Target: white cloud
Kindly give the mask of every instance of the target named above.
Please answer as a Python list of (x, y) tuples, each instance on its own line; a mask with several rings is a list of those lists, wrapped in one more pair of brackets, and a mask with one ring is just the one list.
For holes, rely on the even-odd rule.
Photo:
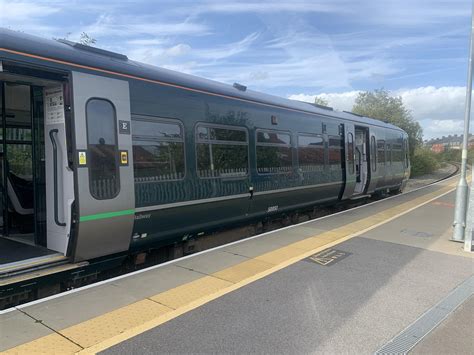
[(60, 12), (60, 8), (47, 5), (42, 5), (35, 2), (25, 1), (10, 1), (0, 0), (0, 27), (5, 27), (13, 30), (17, 30), (34, 33), (40, 33), (47, 36), (50, 36), (54, 33), (55, 29), (53, 24), (49, 24), (44, 19), (51, 15)]
[(347, 91), (349, 92), (335, 93), (326, 93), (310, 95), (304, 94), (295, 94), (288, 97), (289, 99), (302, 101), (309, 102), (314, 102), (316, 96), (327, 101), (330, 106), (340, 111), (351, 111), (355, 100), (360, 91)]
[(243, 38), (243, 39), (236, 42), (232, 42), (224, 45), (204, 49), (194, 52), (195, 55), (204, 59), (208, 59), (215, 60), (227, 58), (244, 52), (248, 50), (255, 42), (260, 35), (257, 33), (251, 33)]
[(55, 13), (61, 10), (53, 6), (46, 6), (33, 2), (28, 2), (8, 1), (0, 0), (0, 23), (3, 25), (8, 21), (14, 20), (16, 22), (24, 21), (28, 21), (32, 17), (44, 17)]
[(427, 119), (429, 120), (423, 120), (419, 121), (424, 131), (424, 139), (438, 138), (452, 134), (456, 134), (461, 135), (463, 132), (463, 120), (454, 120), (450, 119), (446, 120), (433, 120)]
[(192, 11), (195, 13), (260, 13), (258, 14), (279, 12), (296, 13), (302, 12), (307, 13), (315, 12), (322, 13), (341, 12), (345, 13), (349, 10), (342, 2), (333, 0), (324, 2), (324, 1), (317, 2), (310, 0), (299, 0), (289, 1), (285, 0), (281, 1), (274, 0), (272, 1), (208, 1), (194, 2), (192, 6), (179, 7), (175, 10), (179, 12), (188, 11)]
[[(452, 134), (461, 134), (463, 129), (463, 121), (465, 94), (465, 87), (438, 87), (428, 86), (411, 89), (400, 89), (391, 93), (396, 96), (401, 96), (406, 107), (412, 112), (413, 118), (419, 122), (423, 129), (425, 138), (427, 139)], [(328, 101), (328, 105), (338, 110), (350, 111), (352, 108), (359, 91), (349, 91), (338, 93), (304, 94), (296, 94), (288, 96), (290, 99), (313, 102), (316, 96)]]
[(165, 44), (167, 41), (163, 39), (159, 38), (153, 38), (149, 39), (135, 39), (127, 41), (128, 45), (147, 46), (156, 46)]
[(203, 24), (186, 21), (180, 21), (158, 20), (153, 16), (136, 16), (122, 15), (116, 16), (108, 14), (102, 14), (97, 18), (95, 22), (80, 29), (77, 33), (85, 32), (93, 36), (121, 37), (151, 36), (155, 38), (170, 35), (192, 35), (196, 36), (205, 34), (209, 32), (209, 28)]
[(167, 49), (164, 51), (164, 55), (168, 56), (169, 57), (176, 57), (181, 56), (187, 53), (191, 50), (191, 46), (187, 44), (180, 43), (172, 47)]
[(466, 91), (465, 87), (440, 87), (438, 88), (431, 86), (413, 89), (404, 89), (398, 90), (393, 94), (401, 96), (405, 105), (411, 110), (414, 117), (419, 120), (426, 119), (440, 120), (463, 119), (464, 103)]

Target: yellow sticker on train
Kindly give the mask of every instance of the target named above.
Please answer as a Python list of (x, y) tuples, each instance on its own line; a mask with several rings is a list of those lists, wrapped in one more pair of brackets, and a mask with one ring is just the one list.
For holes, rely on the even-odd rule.
[(127, 165), (128, 163), (128, 152), (126, 151), (122, 151), (121, 153), (120, 151), (121, 164), (123, 165)]
[(78, 152), (79, 161), (79, 165), (87, 165), (87, 160), (86, 153), (85, 151), (82, 151)]

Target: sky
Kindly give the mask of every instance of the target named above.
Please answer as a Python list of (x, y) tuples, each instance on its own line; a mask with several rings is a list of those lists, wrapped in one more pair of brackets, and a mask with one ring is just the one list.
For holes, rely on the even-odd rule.
[(254, 90), (298, 100), (313, 101), (316, 95), (328, 100), (330, 106), (340, 110), (350, 110), (359, 92), (383, 88), (402, 98), (415, 119), (422, 125), (425, 139), (462, 133), (471, 19), (471, 0), (372, 0), (214, 1), (154, 1), (150, 0), (116, 1), (71, 0), (67, 1), (0, 0), (0, 26), (48, 38), (66, 38), (76, 42), (83, 31), (97, 40), (95, 46), (125, 54), (131, 59), (231, 84), (238, 82)]

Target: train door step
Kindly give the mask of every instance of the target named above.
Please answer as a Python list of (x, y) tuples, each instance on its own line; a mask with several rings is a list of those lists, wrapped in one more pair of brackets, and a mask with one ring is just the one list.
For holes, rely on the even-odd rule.
[(357, 195), (350, 198), (350, 200), (357, 200), (365, 198), (369, 198), (372, 196), (369, 194), (364, 194), (362, 195)]
[(64, 263), (69, 259), (62, 254), (39, 246), (35, 246), (19, 242), (5, 238), (0, 238), (0, 278), (28, 270), (43, 268), (53, 264)]

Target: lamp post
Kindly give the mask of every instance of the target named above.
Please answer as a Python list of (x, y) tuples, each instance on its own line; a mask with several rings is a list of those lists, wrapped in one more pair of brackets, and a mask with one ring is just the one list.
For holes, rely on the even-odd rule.
[[(466, 94), (464, 118), (464, 129), (462, 151), (462, 155), (460, 179), (457, 186), (456, 193), (456, 198), (454, 218), (454, 231), (452, 239), (454, 241), (462, 242), (464, 239), (464, 235), (466, 224), (466, 215), (468, 196), (468, 187), (466, 178), (468, 139), (471, 103), (472, 87), (472, 77), (473, 63), (472, 59), (474, 50), (474, 43), (473, 39), (474, 33), (474, 18), (471, 11), (471, 28), (470, 49), (468, 67), (468, 74), (466, 90)], [(474, 1), (473, 3), (473, 10), (474, 8)]]

